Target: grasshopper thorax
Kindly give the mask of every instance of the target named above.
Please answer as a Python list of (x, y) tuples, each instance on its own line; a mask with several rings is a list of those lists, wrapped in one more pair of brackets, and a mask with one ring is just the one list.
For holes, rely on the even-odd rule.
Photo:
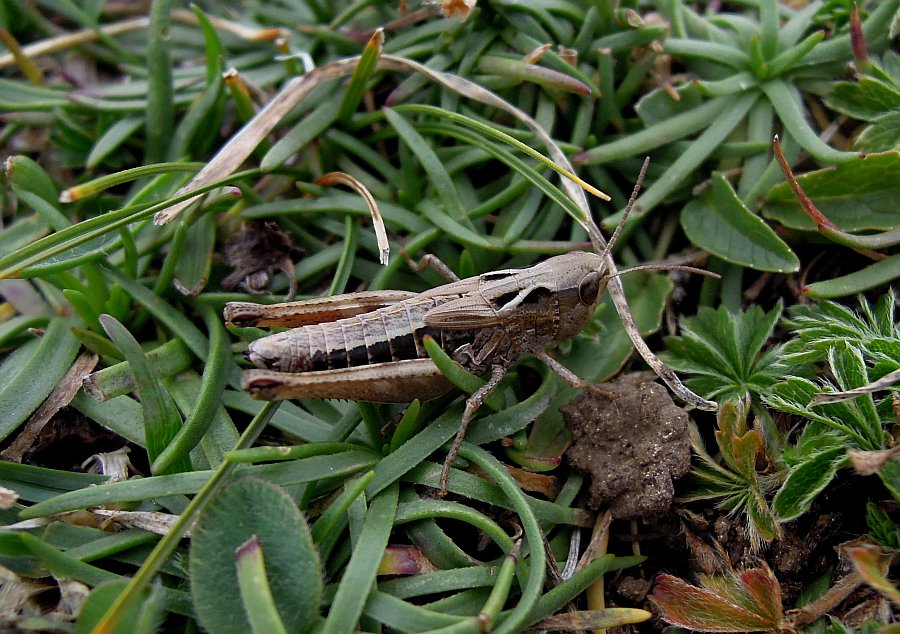
[(594, 253), (577, 251), (552, 258), (544, 263), (553, 267), (557, 281), (560, 322), (558, 330), (555, 338), (560, 341), (574, 337), (591, 321), (606, 287), (608, 277), (604, 258)]

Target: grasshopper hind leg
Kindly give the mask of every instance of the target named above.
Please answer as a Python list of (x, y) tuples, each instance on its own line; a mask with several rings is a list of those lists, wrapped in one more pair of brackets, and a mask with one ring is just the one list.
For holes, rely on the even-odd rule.
[(508, 366), (504, 365), (493, 365), (491, 369), (491, 375), (486, 383), (468, 398), (459, 429), (443, 464), (439, 481), (440, 486), (439, 497), (445, 497), (447, 493), (447, 482), (450, 470), (465, 436), (468, 425), (475, 413), (483, 403), (486, 398), (496, 389), (507, 372)]

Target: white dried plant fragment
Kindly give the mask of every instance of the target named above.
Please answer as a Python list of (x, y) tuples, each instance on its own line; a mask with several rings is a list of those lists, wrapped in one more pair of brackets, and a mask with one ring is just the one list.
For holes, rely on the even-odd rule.
[(447, 18), (456, 19), (463, 21), (467, 19), (476, 5), (477, 0), (433, 0), (428, 3), (434, 5), (442, 16)]

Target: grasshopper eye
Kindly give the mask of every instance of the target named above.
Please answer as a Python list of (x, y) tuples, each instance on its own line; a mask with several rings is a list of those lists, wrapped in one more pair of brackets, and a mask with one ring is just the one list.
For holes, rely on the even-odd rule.
[(593, 305), (596, 301), (600, 291), (601, 281), (601, 275), (595, 271), (592, 271), (583, 278), (579, 286), (579, 298), (582, 303), (586, 305)]

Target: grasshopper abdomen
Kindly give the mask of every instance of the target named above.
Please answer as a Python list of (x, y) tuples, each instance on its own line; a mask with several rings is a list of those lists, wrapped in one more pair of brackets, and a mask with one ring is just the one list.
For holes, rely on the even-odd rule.
[(451, 353), (458, 348), (474, 340), (475, 332), (465, 330), (446, 330), (427, 326), (423, 318), (428, 311), (444, 302), (443, 298), (434, 297), (403, 301), (389, 307), (335, 321), (303, 326), (257, 340), (249, 345), (246, 356), (257, 367), (291, 373), (323, 371), (395, 362), (427, 357), (422, 341), (426, 334), (436, 339), (444, 349)]

